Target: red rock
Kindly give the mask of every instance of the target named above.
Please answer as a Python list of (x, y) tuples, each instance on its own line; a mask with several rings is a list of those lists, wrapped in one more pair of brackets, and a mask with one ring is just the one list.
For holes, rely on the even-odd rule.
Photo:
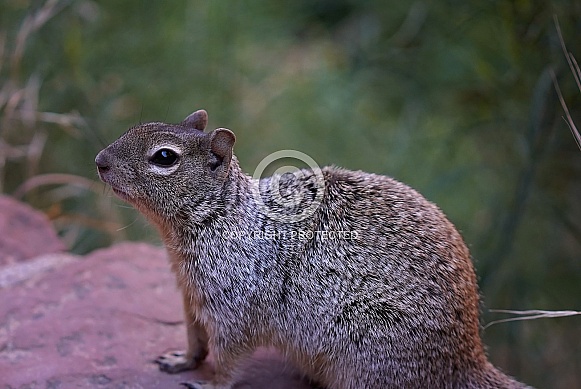
[(7, 196), (0, 196), (0, 266), (19, 262), (42, 254), (60, 252), (65, 250), (64, 244), (59, 239), (47, 217), (42, 213), (27, 205)]
[[(186, 343), (180, 298), (163, 249), (141, 243), (126, 243), (97, 251), (82, 259), (65, 254), (57, 261), (58, 265), (34, 272), (23, 272), (24, 276), (0, 284), (0, 388), (178, 388), (180, 382), (208, 378), (211, 373), (211, 363), (206, 363), (197, 371), (171, 375), (159, 371), (153, 361), (159, 354), (170, 349), (183, 349)], [(292, 369), (285, 369), (279, 358), (271, 352), (260, 350), (248, 363), (235, 388), (308, 388)], [(0, 280), (6, 271), (25, 264), (17, 264), (0, 269)]]

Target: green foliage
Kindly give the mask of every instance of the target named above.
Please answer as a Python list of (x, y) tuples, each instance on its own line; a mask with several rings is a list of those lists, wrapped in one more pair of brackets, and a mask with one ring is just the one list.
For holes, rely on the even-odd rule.
[[(567, 127), (550, 75), (553, 68), (574, 121), (581, 124), (581, 96), (562, 51), (553, 19), (557, 15), (569, 50), (581, 58), (581, 2), (570, 0), (534, 1), (397, 1), (301, 0), (284, 4), (262, 0), (196, 2), (80, 1), (24, 1), (0, 2), (0, 183), (3, 192), (21, 196), (50, 215), (73, 251), (85, 252), (118, 239), (157, 239), (136, 212), (122, 207), (102, 185), (77, 178), (96, 180), (93, 159), (98, 150), (136, 122), (154, 120), (179, 121), (196, 108), (208, 109), (211, 127), (230, 127), (238, 136), (236, 152), (245, 170), (251, 173), (263, 157), (279, 149), (296, 149), (311, 155), (320, 165), (332, 164), (390, 175), (413, 186), (441, 206), (466, 237), (477, 266), (484, 299), (484, 321), (496, 319), (486, 308), (529, 309), (580, 309), (578, 297), (581, 293), (581, 153)], [(580, 318), (572, 317), (495, 325), (484, 332), (493, 361), (530, 384), (540, 387), (564, 388), (581, 387)], [(50, 173), (65, 173), (72, 176), (45, 176)]]

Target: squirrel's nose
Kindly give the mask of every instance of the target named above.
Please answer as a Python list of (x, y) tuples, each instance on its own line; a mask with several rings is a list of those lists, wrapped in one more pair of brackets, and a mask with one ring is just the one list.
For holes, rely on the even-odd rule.
[(95, 163), (97, 167), (99, 175), (102, 180), (102, 174), (106, 172), (110, 169), (110, 164), (103, 150), (103, 151), (99, 152), (96, 157), (95, 159)]

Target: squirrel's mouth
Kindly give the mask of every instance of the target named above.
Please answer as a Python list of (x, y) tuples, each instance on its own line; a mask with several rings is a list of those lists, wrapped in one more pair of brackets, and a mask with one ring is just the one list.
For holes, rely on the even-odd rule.
[(113, 186), (111, 186), (111, 187), (113, 191), (117, 196), (123, 200), (128, 202), (132, 202), (133, 198), (133, 197), (128, 194), (128, 193)]
[(130, 202), (133, 200), (134, 196), (132, 196), (127, 192), (123, 190), (118, 188), (115, 184), (115, 181), (111, 179), (107, 173), (109, 172), (107, 171), (103, 171), (99, 170), (98, 175), (102, 182), (110, 186), (113, 191), (116, 195), (118, 197), (125, 201)]

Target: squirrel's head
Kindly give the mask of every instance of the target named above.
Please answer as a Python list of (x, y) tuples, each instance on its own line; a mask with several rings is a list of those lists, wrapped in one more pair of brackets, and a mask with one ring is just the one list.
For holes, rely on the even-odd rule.
[(181, 218), (190, 220), (197, 215), (202, 219), (221, 206), (215, 202), (219, 200), (233, 160), (233, 146), (235, 142), (235, 137), (231, 130), (220, 128), (205, 134), (204, 130), (207, 124), (207, 113), (202, 109), (191, 114), (180, 124), (169, 124), (157, 122), (141, 124), (130, 129), (114, 142), (97, 155), (95, 161), (100, 179), (111, 186), (113, 190), (119, 197), (133, 205), (154, 221), (163, 223)]

